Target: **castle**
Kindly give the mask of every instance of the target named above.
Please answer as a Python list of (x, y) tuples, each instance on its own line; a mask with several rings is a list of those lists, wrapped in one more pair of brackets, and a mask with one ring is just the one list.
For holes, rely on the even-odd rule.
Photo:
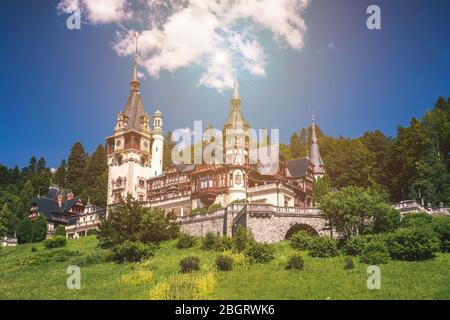
[(225, 163), (202, 164), (187, 164), (173, 165), (163, 171), (164, 136), (163, 129), (163, 115), (159, 110), (154, 113), (153, 120), (145, 110), (141, 95), (136, 53), (130, 93), (123, 111), (118, 114), (113, 135), (106, 138), (106, 145), (109, 171), (108, 188), (108, 207), (114, 206), (121, 198), (129, 194), (142, 203), (151, 207), (163, 208), (175, 212), (178, 217), (189, 216), (193, 210), (206, 209), (214, 205), (218, 208), (244, 201), (255, 204), (266, 204), (278, 207), (309, 208), (313, 206), (313, 180), (325, 174), (325, 167), (320, 155), (313, 117), (310, 157), (287, 161), (280, 155), (277, 171), (270, 174), (263, 172), (257, 164), (252, 164), (250, 160), (250, 127), (242, 112), (242, 102), (236, 79), (230, 103), (231, 107), (223, 132), (233, 130), (235, 135), (223, 137)]

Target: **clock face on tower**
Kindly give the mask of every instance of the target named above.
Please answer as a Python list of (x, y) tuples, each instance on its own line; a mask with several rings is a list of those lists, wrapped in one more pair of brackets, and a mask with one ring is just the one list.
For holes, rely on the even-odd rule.
[(143, 145), (144, 149), (148, 149), (149, 147), (149, 143), (146, 139), (143, 143)]

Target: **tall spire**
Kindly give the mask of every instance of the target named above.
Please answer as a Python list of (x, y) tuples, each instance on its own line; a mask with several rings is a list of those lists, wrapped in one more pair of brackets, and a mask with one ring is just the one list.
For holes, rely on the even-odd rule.
[(134, 65), (133, 68), (133, 77), (131, 83), (131, 89), (133, 92), (137, 92), (139, 91), (139, 87), (138, 70), (138, 61), (137, 63), (138, 55), (138, 43), (139, 33), (137, 32), (134, 33), (135, 45)]
[(317, 139), (315, 121), (315, 115), (313, 111), (312, 120), (312, 131), (311, 138), (310, 155), (309, 155), (311, 163), (313, 164), (314, 168), (314, 176), (316, 179), (324, 175), (325, 173), (325, 166), (320, 154), (319, 147)]
[(234, 70), (234, 88), (233, 93), (232, 100), (241, 100), (238, 88), (237, 71), (238, 70)]

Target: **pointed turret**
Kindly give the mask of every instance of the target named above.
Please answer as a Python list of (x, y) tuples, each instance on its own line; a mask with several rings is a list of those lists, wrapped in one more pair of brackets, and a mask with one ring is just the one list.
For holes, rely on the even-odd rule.
[(250, 127), (246, 120), (244, 118), (241, 111), (241, 102), (242, 102), (238, 88), (239, 87), (237, 79), (237, 73), (235, 70), (234, 77), (234, 85), (233, 92), (231, 100), (231, 110), (227, 120), (224, 127), (226, 129), (236, 128), (247, 129)]
[(141, 119), (146, 116), (146, 114), (141, 96), (140, 95), (140, 83), (138, 77), (138, 41), (139, 33), (134, 34), (136, 49), (134, 59), (133, 72), (133, 76), (130, 84), (131, 88), (131, 91), (124, 109), (123, 113), (127, 118), (128, 124), (127, 129), (139, 130), (141, 127)]
[(325, 174), (325, 166), (320, 154), (319, 147), (317, 139), (315, 123), (315, 117), (313, 113), (312, 122), (312, 129), (311, 142), (309, 158), (314, 167), (314, 175), (315, 179), (317, 179), (321, 177)]

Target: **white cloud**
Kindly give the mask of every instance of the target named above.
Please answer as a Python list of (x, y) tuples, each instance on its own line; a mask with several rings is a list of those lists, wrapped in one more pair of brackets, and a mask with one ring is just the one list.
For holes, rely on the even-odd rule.
[[(58, 7), (63, 11), (70, 4), (80, 4), (89, 21), (95, 23), (123, 22), (127, 19), (131, 22), (145, 22), (146, 27), (141, 33), (139, 44), (139, 62), (151, 76), (156, 77), (164, 70), (172, 72), (195, 65), (201, 67), (204, 71), (198, 84), (222, 91), (233, 86), (233, 69), (244, 70), (256, 77), (262, 77), (266, 75), (267, 58), (258, 36), (260, 30), (267, 30), (271, 32), (276, 43), (298, 50), (304, 48), (304, 37), (308, 29), (301, 15), (308, 5), (310, 0), (247, 0), (243, 1), (231, 0), (142, 0), (139, 9), (130, 6), (131, 0), (63, 0)], [(134, 54), (134, 41), (132, 36), (134, 32), (131, 28), (127, 31), (118, 31), (114, 48), (120, 56), (129, 56)], [(226, 51), (226, 59), (219, 56)]]
[(69, 13), (73, 12), (75, 8), (79, 8), (86, 17), (88, 21), (94, 24), (104, 24), (123, 21), (132, 17), (132, 13), (126, 0), (64, 0), (59, 3), (58, 8), (61, 11), (65, 13)]

